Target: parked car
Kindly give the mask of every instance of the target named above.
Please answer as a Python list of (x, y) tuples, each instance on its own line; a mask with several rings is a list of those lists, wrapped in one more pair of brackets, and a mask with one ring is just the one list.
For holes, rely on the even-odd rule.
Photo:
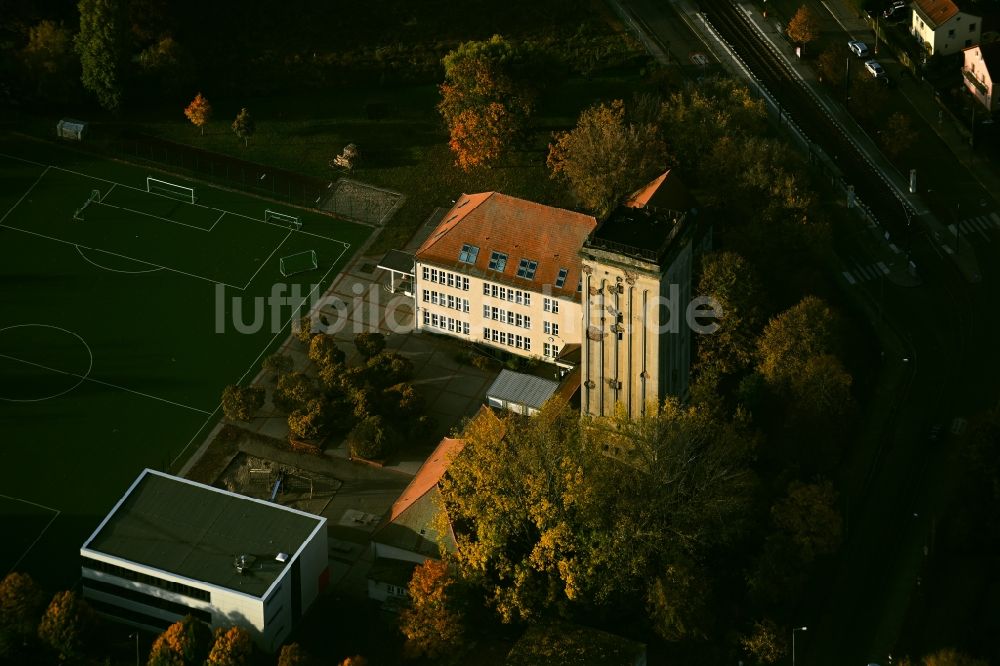
[(885, 71), (881, 64), (875, 60), (867, 60), (864, 64), (867, 71), (876, 79), (882, 79), (887, 76)]
[(907, 6), (903, 0), (894, 0), (883, 12), (883, 18), (888, 19), (892, 17), (897, 10), (902, 10)]
[(848, 42), (848, 47), (850, 51), (859, 57), (864, 57), (869, 54), (869, 50), (866, 44), (861, 41), (853, 40)]

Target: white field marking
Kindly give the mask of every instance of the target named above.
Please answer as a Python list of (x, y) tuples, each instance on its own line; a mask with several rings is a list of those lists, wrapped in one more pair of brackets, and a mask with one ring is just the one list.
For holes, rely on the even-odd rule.
[(283, 245), (291, 235), (292, 231), (290, 229), (284, 237), (272, 250), (265, 260), (261, 262), (257, 269), (246, 283), (244, 286), (244, 290), (246, 290), (266, 264), (268, 264), (271, 259), (275, 254)]
[(243, 291), (243, 288), (218, 280), (183, 271), (144, 260), (140, 260), (130, 256), (113, 252), (108, 250), (82, 245), (36, 232), (30, 231), (7, 225), (0, 224), (0, 227), (9, 229), (53, 241), (75, 246), (82, 249), (99, 251), (117, 257), (142, 263), (192, 278), (199, 279), (214, 284), (222, 284), (226, 286), (239, 291)]
[(51, 167), (46, 166), (46, 167), (43, 171), (15, 203), (10, 209), (8, 209), (0, 219), (0, 225), (7, 218), (14, 209), (16, 209), (37, 185), (46, 174)]
[[(57, 393), (39, 398), (28, 398), (24, 399), (0, 397), (2, 401), (23, 403), (44, 401), (62, 396), (76, 389), (88, 378), (93, 368), (94, 358), (92, 350), (84, 338), (75, 332), (56, 325), (37, 323), (27, 323), (8, 326), (0, 330), (0, 332), (18, 328), (47, 328), (60, 331), (74, 337), (82, 343), (88, 355), (88, 366), (83, 375), (45, 368), (58, 373), (77, 378), (78, 380), (75, 384)], [(12, 360), (33, 365), (38, 365), (18, 358), (0, 355)]]
[(884, 262), (880, 261), (877, 264), (878, 268), (882, 271), (882, 273), (886, 275), (890, 273), (890, 270)]
[(842, 275), (843, 275), (850, 285), (852, 285), (856, 284), (856, 281), (853, 277), (850, 272), (846, 271), (842, 271)]
[(54, 521), (61, 515), (61, 511), (32, 501), (6, 495), (0, 494), (0, 498), (11, 500), (28, 504), (47, 510), (54, 514), (37, 536), (10, 568), (7, 573), (8, 574), (16, 570), (17, 567), (34, 547), (38, 543)]
[(203, 232), (210, 232), (212, 228), (206, 229), (202, 227), (166, 218), (153, 214), (133, 209), (123, 206), (119, 206), (111, 204), (107, 204), (102, 202), (95, 202), (99, 205), (117, 209), (163, 221), (168, 223), (182, 226), (194, 229)]
[(223, 211), (219, 216), (208, 229), (209, 232), (213, 231), (215, 227), (222, 219), (227, 213), (226, 211)]
[[(243, 218), (259, 224), (266, 224), (270, 226), (275, 226), (287, 230), (290, 228), (286, 225), (280, 224), (274, 222), (266, 221), (243, 214), (229, 211), (223, 211), (231, 216)], [(342, 244), (346, 247), (350, 247), (349, 243), (336, 239), (299, 229), (291, 229), (293, 233), (301, 234), (321, 239), (327, 241)], [(212, 210), (221, 211), (223, 209), (214, 208)]]
[(102, 195), (101, 199), (102, 203), (107, 197), (109, 197), (114, 190), (117, 186), (119, 184), (115, 183), (114, 183), (104, 195)]
[[(329, 268), (317, 282), (309, 293), (305, 295), (298, 305), (293, 308), (289, 317), (264, 346), (261, 351), (251, 363), (243, 374), (235, 383), (242, 384), (248, 375), (259, 367), (260, 362), (266, 352), (296, 317), (298, 309), (309, 300), (325, 281), (349, 247), (345, 242), (345, 248)], [(221, 407), (220, 403), (208, 416), (203, 423), (193, 435), (185, 446), (169, 464), (170, 469), (180, 459), (196, 440)]]
[[(84, 260), (97, 268), (107, 271), (125, 274), (144, 274), (165, 270), (161, 267), (155, 267), (145, 270), (137, 270), (133, 271), (110, 268), (95, 262), (86, 256), (79, 245), (75, 245), (77, 252)], [(145, 262), (133, 259), (133, 261), (150, 265)], [(105, 252), (102, 250), (96, 250), (89, 248), (91, 251), (100, 252)]]
[(1000, 214), (999, 216), (996, 212), (992, 212), (988, 215), (995, 226), (1000, 227)]
[(87, 381), (155, 400), (193, 411), (205, 414), (211, 414), (208, 411), (135, 390), (91, 377), (89, 375), (81, 375), (71, 372), (54, 368), (35, 362), (22, 359), (4, 354), (0, 354), (0, 358), (2, 358), (36, 367), (52, 372), (72, 377), (78, 378), (82, 381)]
[(940, 246), (949, 254), (954, 254), (954, 251), (949, 245), (943, 244)]

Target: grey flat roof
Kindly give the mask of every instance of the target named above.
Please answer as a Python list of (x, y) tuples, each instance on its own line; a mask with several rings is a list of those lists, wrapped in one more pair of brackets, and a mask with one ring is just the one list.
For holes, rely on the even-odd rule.
[(488, 391), (487, 396), (501, 400), (529, 406), (538, 409), (555, 393), (559, 385), (556, 381), (503, 369)]
[[(290, 562), (280, 563), (274, 559), (278, 553), (295, 554), (315, 530), (325, 522), (324, 518), (146, 469), (82, 548), (176, 575), (258, 597), (262, 596)], [(235, 556), (243, 554), (254, 555), (255, 562), (250, 571), (240, 574), (234, 567)]]
[(388, 270), (405, 273), (412, 275), (414, 270), (414, 254), (393, 249), (388, 251), (378, 263), (377, 267)]

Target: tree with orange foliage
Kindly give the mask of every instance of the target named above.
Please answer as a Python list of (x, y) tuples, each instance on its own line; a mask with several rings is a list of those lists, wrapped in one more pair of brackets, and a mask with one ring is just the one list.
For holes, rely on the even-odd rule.
[(456, 164), (465, 170), (479, 166), (487, 166), (496, 162), (508, 146), (522, 135), (533, 107), (528, 88), (516, 81), (514, 66), (518, 56), (512, 44), (495, 34), (490, 40), (465, 42), (444, 57), (445, 81), (439, 88), (442, 96), (438, 109), (447, 124), (450, 135), (449, 144), (456, 157)]
[(7, 575), (0, 583), (0, 657), (10, 654), (16, 646), (24, 643), (26, 637), (35, 633), (42, 612), (45, 606), (44, 595), (30, 576), (22, 573), (14, 572)]
[(338, 666), (367, 666), (368, 662), (366, 658), (359, 655), (348, 657), (339, 663)]
[(406, 637), (404, 649), (407, 655), (414, 657), (425, 655), (433, 659), (453, 652), (462, 644), (464, 629), (461, 611), (457, 608), (453, 587), (456, 581), (448, 562), (429, 559), (416, 567), (408, 587), (411, 606), (400, 614), (400, 629)]
[(147, 662), (147, 666), (201, 666), (208, 655), (212, 640), (211, 631), (207, 625), (189, 615), (168, 627), (154, 642)]
[(189, 105), (185, 108), (184, 113), (187, 118), (196, 126), (201, 130), (201, 134), (204, 135), (204, 127), (210, 120), (212, 113), (212, 107), (208, 100), (199, 92)]
[(808, 6), (802, 5), (788, 24), (787, 31), (789, 37), (795, 42), (804, 47), (811, 42), (815, 41), (819, 35), (819, 29), (815, 18)]
[(305, 666), (311, 662), (309, 657), (297, 642), (282, 646), (277, 662), (277, 666)]
[(63, 591), (55, 594), (41, 619), (38, 628), (38, 637), (58, 655), (60, 662), (81, 656), (85, 639), (93, 621), (93, 613), (84, 600), (75, 591)]
[(245, 666), (251, 662), (254, 654), (254, 644), (250, 633), (242, 627), (234, 626), (227, 629), (218, 628), (215, 633), (215, 641), (206, 661), (205, 666)]

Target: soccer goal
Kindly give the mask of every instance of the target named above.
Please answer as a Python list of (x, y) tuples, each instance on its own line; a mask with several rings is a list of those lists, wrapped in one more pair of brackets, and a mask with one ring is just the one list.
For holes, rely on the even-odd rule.
[(101, 203), (101, 194), (100, 190), (94, 189), (87, 200), (74, 212), (73, 219), (79, 221), (85, 221), (85, 212), (91, 203)]
[(268, 223), (274, 223), (287, 226), (292, 229), (297, 230), (301, 229), (301, 222), (298, 217), (273, 211), (266, 209), (264, 216), (264, 221)]
[(182, 201), (193, 204), (196, 200), (194, 188), (180, 185), (150, 177), (147, 177), (146, 182), (147, 188), (147, 192), (176, 199)]
[(287, 277), (299, 273), (314, 270), (318, 267), (317, 257), (314, 250), (308, 250), (299, 253), (280, 258), (279, 261), (279, 268), (282, 276)]

